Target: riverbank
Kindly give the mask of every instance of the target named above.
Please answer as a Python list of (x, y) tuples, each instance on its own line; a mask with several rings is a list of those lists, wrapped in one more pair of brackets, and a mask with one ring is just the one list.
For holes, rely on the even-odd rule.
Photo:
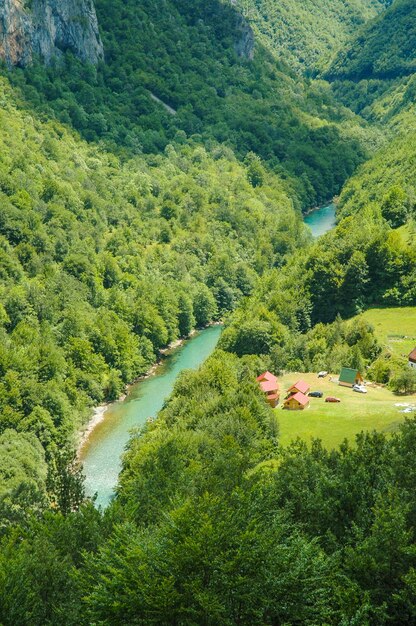
[(85, 426), (78, 432), (77, 453), (78, 459), (83, 447), (94, 430), (104, 419), (106, 412), (113, 402), (110, 402), (94, 408), (92, 416)]
[(339, 196), (335, 196), (335, 197), (323, 204), (309, 209), (305, 212), (302, 211), (302, 215), (304, 219), (305, 218), (316, 212), (318, 212), (330, 206), (334, 206), (336, 210), (336, 208), (338, 204), (339, 198)]
[(178, 376), (185, 370), (197, 369), (210, 355), (216, 347), (223, 327), (217, 324), (197, 332), (188, 340), (182, 340), (181, 345), (173, 349), (161, 359), (160, 363), (150, 375), (129, 386), (128, 394), (124, 402), (115, 402), (106, 407), (102, 404), (101, 411), (95, 412), (96, 423), (89, 431), (88, 436), (78, 454), (78, 459), (82, 464), (85, 477), (86, 495), (91, 497), (97, 494), (96, 505), (105, 507), (111, 501), (122, 465), (122, 457), (133, 431), (141, 427), (151, 418), (155, 418), (163, 408), (164, 404), (171, 394)]
[(150, 378), (156, 375), (158, 370), (166, 358), (168, 357), (198, 333), (214, 326), (220, 326), (223, 322), (213, 322), (202, 329), (194, 329), (187, 337), (178, 339), (169, 343), (167, 347), (159, 350), (159, 359), (151, 366), (147, 372), (126, 385), (124, 393), (118, 399), (104, 403), (94, 408), (91, 418), (79, 429), (77, 436), (76, 450), (77, 458), (80, 459), (83, 448), (97, 427), (104, 421), (107, 411), (112, 407), (122, 402), (128, 398), (132, 390), (137, 384)]

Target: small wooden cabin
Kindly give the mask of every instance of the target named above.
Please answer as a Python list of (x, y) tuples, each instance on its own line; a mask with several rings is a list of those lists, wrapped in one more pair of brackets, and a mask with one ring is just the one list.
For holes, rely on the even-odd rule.
[(408, 362), (409, 366), (416, 369), (416, 346), (413, 351), (408, 355)]
[(268, 394), (269, 393), (273, 393), (279, 390), (279, 384), (275, 381), (263, 381), (260, 383), (260, 387), (263, 392)]
[(302, 380), (298, 380), (294, 385), (287, 390), (287, 394), (290, 395), (298, 393), (300, 393), (306, 396), (309, 392), (310, 390), (310, 386), (306, 381)]
[(298, 392), (285, 399), (284, 404), (284, 408), (290, 410), (303, 410), (309, 406), (309, 398), (301, 392)]
[(265, 372), (258, 377), (257, 378), (257, 382), (258, 380), (261, 389), (266, 396), (266, 400), (273, 409), (278, 405), (280, 397), (280, 387), (276, 376), (275, 376), (269, 372)]
[(273, 374), (268, 371), (265, 372), (258, 376), (256, 380), (259, 382), (266, 381), (270, 381), (277, 382), (277, 377)]
[(280, 393), (277, 391), (278, 392), (271, 393), (266, 395), (266, 400), (271, 407), (274, 408), (278, 406), (280, 397)]
[(341, 370), (339, 377), (339, 385), (352, 388), (356, 384), (363, 384), (364, 380), (360, 372), (356, 369), (344, 367)]

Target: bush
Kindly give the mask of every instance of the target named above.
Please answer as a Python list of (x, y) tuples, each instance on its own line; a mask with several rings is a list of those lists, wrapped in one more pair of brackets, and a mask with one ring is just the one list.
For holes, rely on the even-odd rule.
[(416, 370), (406, 365), (403, 369), (393, 376), (391, 380), (389, 385), (393, 392), (403, 394), (411, 394), (416, 392)]

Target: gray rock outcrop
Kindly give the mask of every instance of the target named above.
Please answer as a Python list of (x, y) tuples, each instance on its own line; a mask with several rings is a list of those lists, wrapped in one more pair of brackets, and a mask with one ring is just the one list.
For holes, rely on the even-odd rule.
[(245, 18), (242, 15), (238, 17), (237, 24), (237, 29), (239, 34), (239, 38), (235, 45), (236, 52), (241, 58), (245, 58), (251, 61), (254, 57), (255, 40), (254, 33), (251, 27)]
[(0, 0), (0, 57), (10, 66), (16, 65), (25, 66), (29, 64), (35, 56), (40, 57), (45, 63), (49, 63), (53, 58), (61, 56), (66, 50), (70, 50), (77, 56), (84, 61), (96, 64), (103, 56), (103, 48), (99, 33), (97, 18), (94, 5), (92, 0)]

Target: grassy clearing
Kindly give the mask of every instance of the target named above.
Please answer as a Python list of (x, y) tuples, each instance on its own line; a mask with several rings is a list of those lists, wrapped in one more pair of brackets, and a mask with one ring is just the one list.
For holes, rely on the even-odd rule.
[[(329, 376), (324, 379), (318, 379), (316, 373), (290, 373), (278, 379), (282, 390), (286, 390), (300, 378), (306, 380), (311, 386), (311, 390), (323, 391), (324, 395), (323, 399), (310, 398), (310, 407), (303, 411), (292, 411), (282, 410), (281, 405), (276, 409), (279, 420), (280, 430), (280, 440), (282, 445), (286, 445), (298, 437), (308, 442), (313, 438), (320, 438), (326, 447), (331, 448), (336, 447), (346, 438), (352, 441), (357, 433), (367, 430), (375, 430), (383, 432), (393, 432), (406, 417), (395, 404), (400, 403), (416, 404), (416, 395), (403, 397), (395, 395), (387, 389), (379, 386), (369, 387), (367, 394), (360, 394), (329, 380)], [(339, 397), (342, 401), (336, 404), (325, 403), (324, 398), (329, 395)]]
[(416, 345), (416, 307), (404, 307), (402, 308), (378, 308), (370, 309), (362, 314), (365, 320), (374, 326), (376, 335), (380, 342), (391, 350), (396, 357), (407, 356)]
[(396, 230), (399, 232), (404, 242), (409, 244), (410, 246), (414, 240), (414, 238), (416, 234), (416, 222), (414, 221), (410, 221)]

